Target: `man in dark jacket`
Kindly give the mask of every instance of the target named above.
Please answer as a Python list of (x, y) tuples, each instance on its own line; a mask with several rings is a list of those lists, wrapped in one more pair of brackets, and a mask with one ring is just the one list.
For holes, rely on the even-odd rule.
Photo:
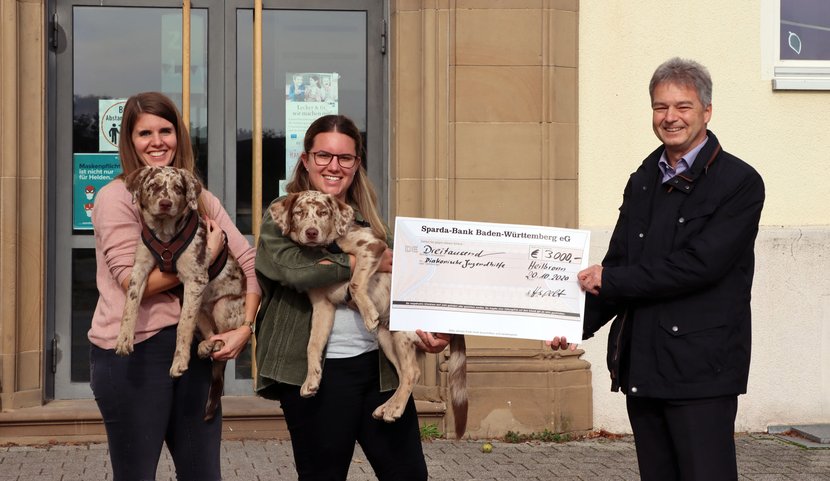
[[(712, 83), (708, 71), (695, 61), (672, 58), (657, 68), (650, 83), (654, 132), (662, 143), (631, 176), (625, 189), (620, 213), (603, 264), (591, 266), (578, 274), (580, 285), (587, 292), (583, 339), (587, 339), (612, 318), (607, 359), (614, 391), (625, 392), (642, 480), (737, 480), (734, 429), (738, 395), (746, 392), (750, 360), (751, 332), (750, 296), (754, 270), (754, 245), (765, 194), (762, 178), (752, 167), (723, 150), (714, 134), (706, 128), (712, 113), (711, 99)], [(567, 340), (556, 338), (551, 344), (554, 349), (566, 347)]]

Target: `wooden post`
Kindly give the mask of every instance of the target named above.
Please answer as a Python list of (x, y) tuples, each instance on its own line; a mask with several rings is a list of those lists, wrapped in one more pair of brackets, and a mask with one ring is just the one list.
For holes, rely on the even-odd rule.
[(191, 4), (190, 0), (183, 0), (182, 17), (182, 120), (189, 133), (190, 125), (190, 56), (191, 8)]
[[(260, 223), (262, 216), (262, 0), (255, 0), (253, 38), (253, 100), (252, 141), (252, 230), (254, 237), (254, 246), (258, 245), (260, 229)], [(255, 383), (257, 374), (256, 357), (256, 341), (255, 336), (252, 341), (252, 377)]]

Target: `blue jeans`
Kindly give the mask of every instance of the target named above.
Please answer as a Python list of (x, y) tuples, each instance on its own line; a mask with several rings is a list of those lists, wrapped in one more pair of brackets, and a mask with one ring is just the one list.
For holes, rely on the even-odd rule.
[(175, 465), (178, 481), (220, 481), (221, 405), (212, 421), (207, 422), (203, 420), (211, 378), (211, 359), (198, 359), (195, 342), (192, 347), (189, 369), (178, 379), (170, 378), (169, 373), (175, 347), (176, 327), (171, 325), (143, 342), (135, 344), (134, 352), (124, 357), (117, 355), (114, 350), (105, 350), (93, 345), (90, 354), (91, 387), (105, 424), (113, 473), (114, 481), (138, 481), (155, 480), (162, 444), (166, 443)]

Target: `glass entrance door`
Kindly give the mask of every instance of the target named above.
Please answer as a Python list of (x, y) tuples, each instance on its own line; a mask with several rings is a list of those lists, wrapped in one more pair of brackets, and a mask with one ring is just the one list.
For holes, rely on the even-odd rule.
[[(49, 337), (54, 391), (48, 393), (57, 399), (90, 398), (87, 331), (98, 299), (93, 232), (88, 213), (94, 206), (95, 191), (120, 172), (117, 154), (120, 124), (119, 107), (134, 92), (157, 90), (171, 97), (181, 109), (182, 36), (181, 1), (57, 1), (55, 10), (63, 35), (54, 58), (51, 153), (52, 227), (50, 283)], [(274, 1), (263, 4), (263, 115), (262, 206), (277, 196), (298, 157), (304, 129), (319, 113), (341, 113), (353, 117), (366, 138), (369, 173), (385, 200), (387, 169), (384, 157), (382, 39), (383, 13), (381, 0)], [(252, 187), (251, 141), (252, 137), (253, 2), (249, 1), (194, 0), (191, 13), (190, 132), (197, 155), (197, 167), (209, 190), (216, 195), (244, 234), (252, 233)], [(226, 394), (252, 394), (250, 349), (226, 371)]]
[[(331, 2), (311, 9), (308, 2), (265, 1), (263, 14), (262, 87), (263, 160), (262, 165), (263, 207), (284, 192), (283, 187), (299, 157), (305, 129), (315, 117), (329, 113), (338, 113), (350, 116), (364, 134), (367, 147), (367, 167), (375, 185), (385, 193), (387, 173), (383, 155), (382, 103), (383, 99), (381, 38), (383, 25), (380, 1)], [(238, 159), (236, 211), (243, 232), (251, 232), (251, 225), (244, 223), (251, 218), (250, 165), (252, 115), (251, 111), (253, 59), (250, 40), (253, 36), (253, 12), (250, 1), (227, 1), (226, 6), (227, 29), (237, 33), (228, 39), (227, 59), (234, 68), (227, 84), (228, 91), (226, 110), (235, 123), (234, 131), (229, 120), (226, 138), (230, 140), (226, 157)]]

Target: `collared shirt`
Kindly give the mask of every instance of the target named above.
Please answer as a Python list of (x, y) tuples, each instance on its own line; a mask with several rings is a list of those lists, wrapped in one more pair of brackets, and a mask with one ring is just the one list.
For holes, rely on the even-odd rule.
[(662, 174), (662, 183), (665, 183), (677, 175), (678, 175), (691, 168), (698, 154), (708, 140), (708, 135), (704, 140), (680, 159), (674, 168), (671, 167), (668, 162), (665, 150), (663, 152), (658, 162), (658, 166)]

